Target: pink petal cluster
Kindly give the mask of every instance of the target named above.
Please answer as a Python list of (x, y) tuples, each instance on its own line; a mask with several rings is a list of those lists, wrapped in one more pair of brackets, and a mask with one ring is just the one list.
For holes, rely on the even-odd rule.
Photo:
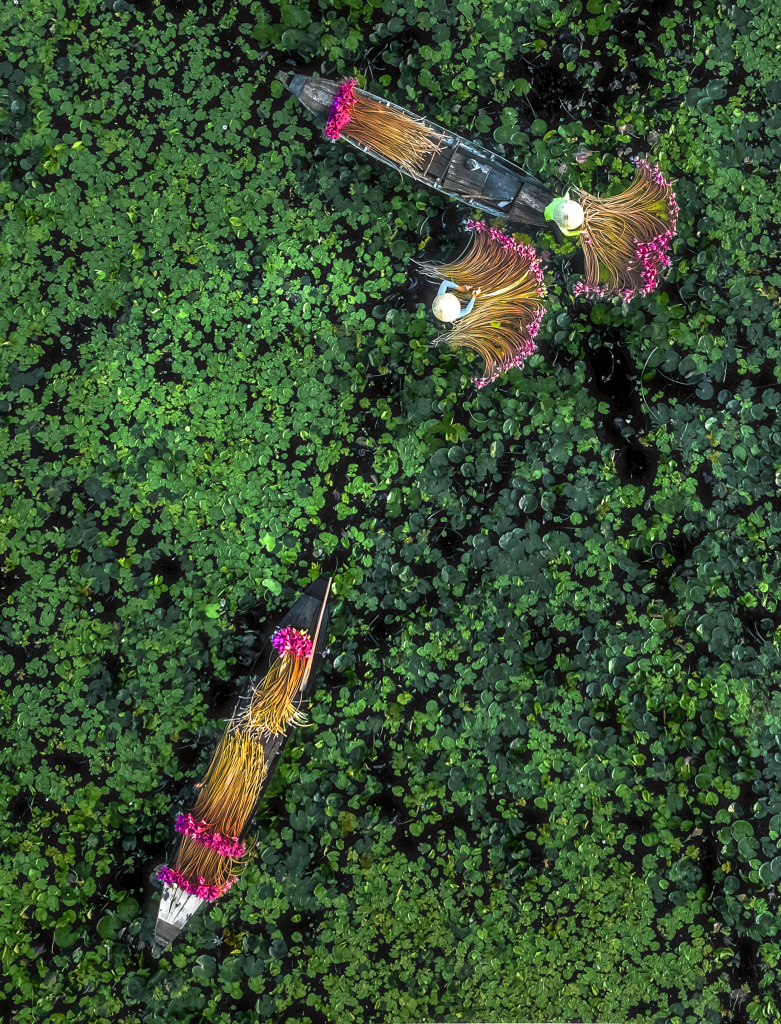
[(671, 243), (675, 232), (670, 230), (662, 234), (652, 241), (646, 242), (636, 242), (636, 256), (641, 265), (642, 279), (640, 294), (646, 297), (657, 285), (661, 271), (670, 267), (672, 262), (670, 252)]
[(469, 221), (466, 225), (467, 229), (487, 234), (490, 239), (500, 244), (503, 251), (510, 252), (524, 259), (529, 259), (528, 270), (536, 279), (540, 287), (539, 294), (544, 295), (546, 291), (543, 281), (544, 275), (543, 270), (533, 246), (518, 242), (494, 228), (489, 228), (485, 221)]
[(312, 641), (306, 632), (296, 630), (289, 626), (277, 631), (272, 638), (272, 645), (281, 658), (286, 653), (291, 652), (295, 654), (296, 658), (308, 658), (312, 650)]
[(581, 295), (593, 298), (605, 298), (608, 294), (608, 289), (606, 285), (589, 288), (585, 281), (581, 280), (576, 283), (573, 289), (573, 293), (576, 297)]
[(197, 885), (190, 882), (181, 872), (164, 865), (158, 872), (158, 877), (161, 881), (170, 886), (176, 885), (183, 890), (201, 899), (211, 902), (217, 899), (230, 889), (238, 877), (232, 875), (224, 884), (211, 886), (206, 884), (203, 876), (199, 876)]
[(474, 380), (475, 386), (481, 388), (495, 380), (500, 374), (524, 364), (529, 357), (538, 349), (534, 339), (539, 330), (541, 321), (546, 312), (543, 307), (535, 311), (533, 319), (525, 329), (523, 338), (514, 355), (508, 360), (491, 376)]
[(351, 120), (351, 110), (355, 103), (354, 89), (358, 80), (353, 78), (343, 81), (333, 101), (325, 131), (326, 137), (333, 141), (338, 139), (342, 130)]
[(242, 856), (245, 851), (245, 845), (236, 839), (227, 839), (218, 832), (210, 830), (205, 820), (197, 823), (191, 815), (179, 814), (176, 820), (176, 830), (192, 839), (196, 843), (212, 849), (221, 856), (235, 858)]

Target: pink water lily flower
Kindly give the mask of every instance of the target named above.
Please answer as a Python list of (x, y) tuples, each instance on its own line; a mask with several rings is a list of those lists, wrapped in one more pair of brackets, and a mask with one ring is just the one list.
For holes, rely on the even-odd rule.
[(199, 876), (197, 884), (190, 881), (180, 872), (165, 865), (158, 872), (158, 878), (165, 884), (171, 886), (177, 886), (184, 891), (203, 900), (211, 902), (217, 899), (230, 889), (237, 879), (237, 876), (230, 876), (226, 882), (220, 885), (207, 885), (203, 877)]
[(205, 821), (196, 822), (191, 815), (179, 814), (176, 821), (176, 830), (190, 838), (198, 844), (212, 849), (222, 857), (236, 858), (241, 857), (245, 851), (245, 845), (234, 837), (229, 839), (222, 836), (219, 832), (211, 830)]
[(306, 632), (296, 630), (289, 626), (277, 631), (272, 638), (272, 644), (280, 657), (289, 652), (295, 654), (296, 658), (308, 658), (312, 650), (312, 641)]

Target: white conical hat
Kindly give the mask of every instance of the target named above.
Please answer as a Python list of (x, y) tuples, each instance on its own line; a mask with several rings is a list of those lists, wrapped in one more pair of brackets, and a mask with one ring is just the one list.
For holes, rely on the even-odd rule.
[(580, 227), (584, 221), (584, 211), (582, 206), (578, 203), (568, 198), (566, 198), (559, 203), (556, 209), (555, 218), (556, 223), (564, 230), (574, 230)]
[(446, 292), (436, 297), (433, 302), (432, 306), (432, 310), (435, 316), (441, 320), (447, 322), (451, 322), (457, 319), (461, 311), (461, 305), (456, 295), (452, 293)]

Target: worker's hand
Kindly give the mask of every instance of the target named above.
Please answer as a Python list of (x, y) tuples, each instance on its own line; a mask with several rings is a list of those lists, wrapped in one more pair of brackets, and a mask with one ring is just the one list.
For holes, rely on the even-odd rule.
[(478, 288), (473, 291), (473, 296), (476, 298), (481, 293), (482, 289), (478, 287)]

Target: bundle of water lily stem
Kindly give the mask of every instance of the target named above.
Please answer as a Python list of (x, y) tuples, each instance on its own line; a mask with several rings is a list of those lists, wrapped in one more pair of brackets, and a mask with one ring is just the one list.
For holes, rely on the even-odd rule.
[(627, 301), (637, 295), (647, 295), (657, 286), (661, 273), (671, 265), (671, 245), (676, 232), (679, 209), (672, 187), (658, 167), (641, 158), (632, 158), (638, 173), (629, 189), (615, 196), (595, 196), (576, 188), (583, 214), (580, 240), (583, 246), (585, 265), (585, 279), (574, 286), (574, 294), (596, 298), (618, 296)]
[(483, 375), (472, 380), (478, 387), (482, 387), (510, 368), (522, 365), (536, 349), (535, 338), (545, 310), (543, 301), (546, 294), (542, 268), (532, 246), (519, 242), (481, 221), (467, 223), (467, 228), (474, 233), (467, 251), (457, 262), (446, 264), (426, 262), (420, 264), (422, 271), (429, 276), (450, 281), (471, 291), (480, 290), (475, 299), (473, 311), (454, 324), (450, 331), (436, 339), (434, 344), (446, 343), (452, 348), (464, 348), (474, 351), (484, 359), (485, 367)]
[(312, 652), (312, 640), (306, 632), (284, 626), (273, 635), (272, 642), (276, 657), (267, 674), (239, 704), (226, 728), (204, 778), (192, 813), (177, 816), (176, 829), (182, 836), (174, 866), (161, 868), (157, 875), (164, 883), (208, 901), (216, 900), (232, 886), (250, 859), (251, 849), (240, 838), (258, 801), (267, 772), (263, 742), (265, 738), (285, 733), (290, 725), (302, 725), (306, 721), (294, 702)]
[(376, 154), (392, 161), (410, 173), (421, 173), (434, 154), (440, 150), (445, 134), (421, 118), (391, 108), (357, 87), (357, 79), (348, 79), (342, 82), (334, 100), (325, 130), (325, 136), (334, 142), (343, 135), (349, 139), (362, 145)]

